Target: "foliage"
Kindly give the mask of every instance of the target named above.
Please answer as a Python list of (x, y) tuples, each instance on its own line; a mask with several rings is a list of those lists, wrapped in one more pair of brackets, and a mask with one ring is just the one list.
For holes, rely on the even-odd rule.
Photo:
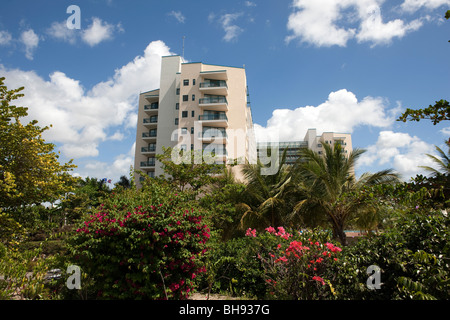
[(285, 164), (286, 155), (286, 151), (284, 151), (280, 160), (278, 169), (276, 173), (268, 175), (263, 174), (263, 169), (267, 166), (258, 161), (258, 164), (247, 164), (243, 167), (243, 171), (247, 187), (244, 193), (245, 201), (240, 204), (240, 208), (244, 212), (241, 219), (241, 227), (244, 229), (250, 227), (262, 230), (270, 225), (275, 226), (280, 226), (288, 223), (287, 217), (291, 209), (287, 196), (291, 186), (291, 177), (289, 169)]
[(93, 281), (92, 288), (102, 299), (167, 299), (172, 298), (179, 299), (186, 298), (196, 284), (196, 276), (204, 271), (201, 259), (207, 249), (206, 244), (210, 235), (208, 226), (204, 223), (201, 211), (196, 207), (190, 206), (185, 195), (172, 192), (170, 188), (159, 184), (154, 181), (147, 181), (141, 190), (126, 189), (106, 199), (96, 212), (86, 217), (84, 222), (80, 224), (76, 234), (68, 240), (68, 247), (74, 263)]
[(448, 101), (442, 99), (435, 102), (435, 104), (423, 109), (413, 109), (407, 108), (406, 111), (396, 120), (404, 122), (409, 121), (415, 121), (417, 122), (423, 119), (427, 119), (432, 121), (433, 125), (435, 125), (442, 121), (446, 120), (450, 120), (450, 105)]
[(185, 191), (188, 187), (195, 192), (199, 190), (203, 187), (216, 181), (214, 174), (219, 174), (224, 167), (223, 165), (213, 163), (212, 157), (199, 151), (190, 151), (167, 148), (163, 147), (163, 154), (159, 154), (156, 156), (157, 160), (161, 162), (163, 170), (168, 177), (167, 178), (178, 191)]
[[(343, 257), (335, 267), (336, 279), (336, 290), (339, 294), (338, 299), (378, 299), (382, 300), (401, 299), (450, 299), (450, 285), (448, 280), (450, 273), (450, 264), (449, 260), (450, 252), (450, 221), (447, 215), (440, 212), (430, 212), (426, 209), (417, 208), (398, 215), (391, 227), (381, 234), (370, 238), (362, 239), (352, 247), (346, 248)], [(371, 265), (375, 265), (381, 268), (381, 290), (369, 290), (366, 286), (368, 275), (365, 270)]]
[(22, 240), (25, 238), (25, 234), (26, 232), (22, 226), (15, 220), (9, 215), (0, 211), (0, 243), (6, 246), (11, 247), (18, 244)]
[[(256, 230), (247, 229), (247, 236), (255, 238), (255, 245), (258, 249), (257, 256), (261, 260), (264, 271), (264, 276), (268, 287), (268, 291), (272, 298), (285, 300), (287, 299), (302, 300), (323, 299), (335, 294), (334, 288), (328, 278), (329, 274), (329, 268), (337, 259), (338, 254), (342, 249), (329, 242), (330, 234), (322, 232), (300, 231), (287, 232), (283, 227), (274, 228), (269, 226), (265, 232), (257, 234)], [(268, 242), (272, 244), (277, 243), (276, 246), (267, 246)]]
[(304, 193), (304, 199), (299, 201), (294, 208), (294, 214), (299, 214), (307, 223), (308, 218), (323, 215), (328, 219), (333, 231), (333, 236), (345, 246), (347, 242), (344, 230), (350, 220), (356, 215), (363, 215), (372, 214), (375, 208), (369, 204), (375, 204), (375, 202), (362, 201), (360, 197), (360, 191), (367, 186), (382, 184), (392, 184), (398, 181), (398, 175), (391, 170), (385, 170), (374, 173), (363, 173), (360, 178), (356, 179), (353, 171), (358, 158), (363, 154), (365, 150), (356, 149), (346, 156), (342, 147), (338, 144), (332, 147), (324, 143), (325, 154), (321, 155), (310, 149), (302, 149), (300, 159), (297, 163), (295, 168), (297, 187), (300, 193)]
[(2, 244), (0, 244), (0, 256), (0, 275), (3, 275), (0, 279), (0, 300), (9, 299), (50, 299), (51, 293), (46, 285), (46, 275), (52, 259), (44, 259), (41, 253), (41, 248), (37, 248), (32, 250), (17, 250), (17, 248), (1, 248)]
[(46, 142), (42, 137), (43, 132), (49, 129), (49, 127), (40, 128), (35, 119), (26, 125), (21, 124), (21, 119), (28, 115), (27, 108), (11, 105), (12, 101), (24, 96), (20, 92), (24, 89), (23, 87), (16, 89), (8, 90), (4, 83), (5, 78), (0, 79), (0, 151), (1, 156), (0, 161), (0, 208), (9, 209), (17, 209), (22, 206), (49, 201), (54, 201), (60, 198), (65, 192), (70, 191), (73, 180), (68, 172), (75, 167), (71, 160), (65, 164), (58, 163), (59, 155), (53, 151), (55, 146)]
[(245, 185), (244, 184), (227, 181), (225, 182), (212, 185), (210, 190), (205, 195), (199, 199), (200, 206), (206, 209), (210, 212), (211, 228), (216, 230), (219, 234), (220, 238), (224, 241), (228, 240), (240, 234), (242, 235), (242, 231), (239, 229), (240, 221), (240, 212), (238, 209), (238, 204), (244, 200)]
[(214, 239), (210, 250), (207, 252), (205, 264), (207, 272), (202, 276), (199, 289), (207, 289), (209, 293), (223, 293), (232, 296), (263, 299), (266, 295), (266, 286), (264, 282), (263, 269), (261, 263), (257, 258), (254, 246), (253, 248), (254, 240), (247, 237), (237, 237), (224, 242), (220, 240)]

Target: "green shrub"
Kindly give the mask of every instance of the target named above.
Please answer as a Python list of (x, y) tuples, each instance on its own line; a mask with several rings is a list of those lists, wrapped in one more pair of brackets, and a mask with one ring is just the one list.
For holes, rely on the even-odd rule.
[(221, 293), (260, 299), (323, 299), (333, 294), (333, 287), (328, 278), (330, 265), (334, 263), (340, 249), (331, 244), (331, 233), (318, 231), (288, 232), (282, 229), (267, 228), (265, 232), (258, 232), (248, 229), (245, 237), (237, 238), (224, 242), (217, 243), (208, 254), (207, 271), (203, 285), (210, 288), (212, 292)]
[(208, 227), (204, 222), (199, 209), (190, 206), (182, 194), (174, 194), (166, 187), (153, 184), (140, 191), (125, 190), (118, 194), (112, 194), (110, 198), (98, 208), (97, 212), (88, 216), (80, 225), (75, 236), (68, 239), (68, 248), (73, 258), (73, 263), (81, 268), (82, 272), (93, 280), (92, 288), (97, 294), (98, 298), (113, 299), (167, 299), (171, 298), (180, 299), (186, 298), (196, 285), (197, 275), (205, 271), (201, 260), (207, 249), (206, 244), (210, 236)]
[[(396, 219), (393, 226), (380, 235), (360, 240), (357, 244), (344, 250), (344, 254), (335, 270), (337, 291), (339, 299), (378, 299), (382, 300), (401, 299), (450, 299), (450, 285), (448, 281), (450, 274), (450, 219), (439, 211), (430, 213), (416, 208)], [(381, 268), (381, 290), (369, 290), (366, 285), (368, 277), (366, 270), (370, 265), (375, 265)]]

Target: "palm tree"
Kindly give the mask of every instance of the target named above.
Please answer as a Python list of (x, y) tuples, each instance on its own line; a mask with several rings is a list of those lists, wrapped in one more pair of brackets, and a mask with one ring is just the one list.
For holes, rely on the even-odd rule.
[[(450, 158), (446, 155), (444, 151), (437, 146), (435, 146), (436, 149), (440, 155), (441, 159), (433, 155), (427, 154), (428, 157), (434, 162), (438, 165), (438, 169), (433, 168), (428, 166), (421, 166), (421, 168), (423, 168), (429, 172), (435, 177), (445, 175), (449, 175), (450, 173)], [(448, 153), (450, 154), (450, 138), (447, 142), (446, 140), (445, 143), (449, 149)]]
[(357, 180), (355, 176), (354, 169), (357, 160), (366, 150), (356, 149), (347, 156), (342, 148), (338, 143), (333, 147), (324, 143), (325, 154), (321, 155), (309, 149), (303, 149), (295, 166), (295, 176), (298, 190), (304, 194), (304, 199), (297, 203), (293, 211), (293, 217), (298, 215), (311, 219), (321, 220), (326, 219), (331, 224), (334, 237), (340, 241), (342, 245), (347, 245), (346, 236), (344, 230), (349, 220), (356, 214), (369, 213), (370, 209), (366, 203), (360, 201), (359, 194), (363, 187), (379, 184), (392, 184), (399, 181), (399, 176), (390, 169), (377, 172), (373, 174), (365, 173)]
[(243, 213), (241, 220), (241, 228), (252, 227), (262, 228), (270, 226), (276, 227), (284, 225), (289, 211), (287, 204), (286, 197), (287, 192), (291, 184), (290, 169), (285, 165), (286, 151), (284, 151), (279, 164), (279, 170), (274, 175), (265, 175), (261, 173), (264, 166), (258, 159), (258, 164), (246, 164), (242, 170), (246, 181), (245, 202), (239, 205)]

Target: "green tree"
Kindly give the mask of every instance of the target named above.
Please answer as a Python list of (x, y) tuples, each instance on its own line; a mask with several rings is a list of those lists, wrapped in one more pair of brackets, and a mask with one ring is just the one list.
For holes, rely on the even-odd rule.
[(72, 164), (72, 160), (65, 164), (58, 163), (59, 155), (54, 152), (55, 145), (46, 142), (42, 137), (43, 132), (49, 129), (49, 127), (39, 128), (36, 119), (23, 126), (21, 119), (27, 116), (28, 108), (14, 106), (11, 102), (24, 96), (21, 92), (24, 88), (9, 90), (4, 83), (5, 78), (3, 76), (0, 80), (0, 155), (0, 208), (16, 210), (22, 206), (41, 203), (46, 201), (53, 202), (72, 189), (73, 179), (69, 173), (76, 166)]
[(354, 168), (358, 159), (366, 150), (356, 149), (347, 156), (342, 147), (338, 144), (332, 147), (324, 143), (325, 154), (321, 155), (314, 151), (306, 148), (301, 151), (301, 156), (295, 167), (297, 187), (300, 192), (304, 194), (304, 199), (298, 202), (294, 208), (293, 214), (312, 216), (321, 216), (326, 217), (332, 228), (334, 238), (339, 240), (342, 245), (347, 245), (347, 239), (344, 231), (350, 219), (357, 214), (370, 214), (372, 209), (367, 201), (361, 201), (360, 192), (366, 186), (381, 184), (391, 184), (399, 182), (399, 176), (390, 169), (373, 173), (364, 173), (357, 179), (354, 173)]
[[(448, 176), (450, 173), (450, 159), (448, 155), (440, 148), (437, 146), (435, 146), (436, 150), (439, 154), (440, 158), (436, 156), (428, 154), (427, 155), (438, 167), (437, 169), (429, 166), (421, 166), (421, 168), (423, 168), (427, 170), (432, 176), (440, 176), (444, 175)], [(445, 142), (446, 146), (449, 148), (448, 153), (450, 156), (450, 140), (446, 141)]]
[(157, 160), (161, 162), (162, 168), (168, 177), (167, 180), (180, 191), (191, 189), (194, 193), (199, 191), (202, 188), (216, 181), (215, 175), (220, 174), (225, 165), (223, 164), (217, 164), (213, 162), (213, 157), (198, 151), (187, 151), (174, 148), (163, 148), (163, 153), (156, 156)]
[(407, 108), (405, 112), (396, 120), (405, 122), (409, 120), (410, 121), (419, 121), (423, 119), (428, 119), (432, 121), (433, 125), (435, 125), (442, 121), (446, 120), (450, 120), (450, 105), (448, 101), (442, 99), (442, 100), (438, 101), (433, 105), (429, 105), (429, 107), (422, 109), (413, 109)]
[(291, 180), (290, 171), (287, 165), (285, 165), (286, 151), (282, 155), (279, 164), (279, 169), (275, 174), (269, 175), (262, 174), (262, 169), (265, 167), (259, 160), (257, 164), (246, 164), (242, 170), (246, 181), (245, 202), (241, 203), (240, 206), (243, 213), (241, 220), (241, 224), (242, 228), (251, 227), (256, 227), (260, 229), (271, 226), (276, 227), (285, 225), (287, 222), (287, 215), (290, 210), (288, 205), (287, 196), (289, 192), (291, 184)]

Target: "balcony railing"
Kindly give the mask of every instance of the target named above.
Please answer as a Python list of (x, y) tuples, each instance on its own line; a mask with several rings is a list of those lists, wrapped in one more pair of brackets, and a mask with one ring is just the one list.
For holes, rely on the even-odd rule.
[(155, 110), (159, 109), (159, 103), (153, 103), (149, 105), (145, 105), (144, 107), (144, 110)]
[(145, 162), (141, 162), (140, 165), (142, 167), (155, 167), (155, 161), (149, 161)]
[(156, 147), (142, 147), (141, 150), (142, 153), (155, 152), (156, 152)]
[(158, 122), (158, 118), (157, 117), (153, 118), (154, 117), (150, 118), (147, 118), (143, 119), (143, 123), (146, 124), (154, 124)]
[(152, 138), (157, 137), (157, 133), (155, 132), (144, 132), (142, 135), (143, 138)]
[(218, 81), (213, 81), (200, 83), (200, 88), (220, 88), (225, 87), (223, 88), (228, 88), (227, 85), (226, 81), (220, 80)]
[(205, 115), (200, 115), (199, 118), (200, 121), (219, 120), (223, 120), (228, 121), (228, 119), (226, 115), (224, 114), (207, 114)]
[(199, 134), (199, 137), (208, 139), (211, 138), (227, 138), (227, 134), (225, 130), (209, 129), (208, 129)]
[(226, 104), (228, 103), (226, 97), (222, 96), (216, 96), (212, 97), (207, 97), (199, 99), (199, 104)]

